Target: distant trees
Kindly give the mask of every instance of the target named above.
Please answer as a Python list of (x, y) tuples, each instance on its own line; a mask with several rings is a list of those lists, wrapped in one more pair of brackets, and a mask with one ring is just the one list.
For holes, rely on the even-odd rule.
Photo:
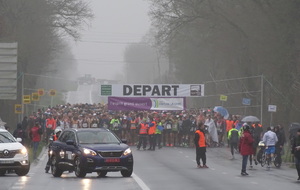
[[(297, 95), (300, 89), (299, 65), (299, 26), (300, 2), (296, 0), (249, 0), (245, 1), (237, 0), (225, 0), (221, 1), (213, 0), (149, 0), (151, 3), (151, 8), (150, 15), (152, 19), (152, 24), (156, 31), (156, 43), (165, 46), (165, 50), (169, 57), (171, 63), (174, 67), (177, 73), (176, 77), (184, 83), (214, 80), (247, 76), (263, 75), (274, 85), (265, 89), (265, 104), (275, 104), (280, 108), (276, 119), (280, 122), (296, 121), (299, 114), (300, 101)], [(247, 91), (247, 89), (243, 89), (238, 85), (236, 81), (231, 81), (224, 89), (235, 91)], [(251, 88), (254, 86), (259, 90), (259, 83), (248, 80), (244, 86)]]

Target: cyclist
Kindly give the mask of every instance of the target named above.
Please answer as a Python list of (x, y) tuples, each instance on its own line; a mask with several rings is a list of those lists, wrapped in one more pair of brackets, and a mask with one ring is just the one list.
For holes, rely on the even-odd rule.
[[(270, 159), (268, 160), (273, 161), (275, 150), (275, 146), (278, 140), (278, 139), (275, 132), (271, 131), (274, 130), (274, 127), (268, 127), (266, 132), (263, 137), (263, 142), (265, 143), (266, 147), (265, 151), (267, 158), (265, 159)], [(270, 167), (268, 164), (268, 168)]]

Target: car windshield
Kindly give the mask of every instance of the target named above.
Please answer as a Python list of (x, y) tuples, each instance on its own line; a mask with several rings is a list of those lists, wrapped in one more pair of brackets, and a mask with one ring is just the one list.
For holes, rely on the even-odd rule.
[(115, 137), (112, 133), (108, 132), (98, 131), (80, 131), (82, 132), (78, 132), (78, 139), (80, 144), (116, 144), (120, 143), (119, 139)]
[(0, 132), (0, 143), (11, 143), (16, 142), (15, 138), (8, 132)]

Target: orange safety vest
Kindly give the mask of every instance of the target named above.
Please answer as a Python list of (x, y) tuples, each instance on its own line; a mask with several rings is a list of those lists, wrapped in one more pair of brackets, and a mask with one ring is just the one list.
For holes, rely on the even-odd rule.
[(134, 129), (132, 130), (136, 129), (136, 122), (137, 121), (133, 120), (132, 119), (130, 129)]
[(140, 127), (139, 134), (147, 134), (148, 126), (146, 124), (142, 123), (141, 122)]
[(199, 130), (196, 130), (195, 134), (196, 132), (199, 136), (199, 138), (198, 143), (199, 147), (206, 147), (206, 145), (205, 134)]
[(53, 119), (46, 119), (46, 128), (48, 128), (54, 130), (55, 130), (56, 126), (56, 120), (52, 118)]
[[(256, 125), (254, 124), (251, 126), (254, 128), (256, 128)], [(258, 127), (262, 128), (262, 125), (260, 124), (258, 124)]]
[(58, 139), (57, 135), (53, 135), (53, 141), (56, 141)]
[(226, 130), (227, 132), (231, 130), (233, 125), (234, 125), (234, 121), (230, 120), (226, 120)]
[(150, 126), (149, 129), (148, 134), (151, 135), (155, 134), (156, 130), (156, 122), (154, 121), (150, 122), (154, 124), (151, 128)]

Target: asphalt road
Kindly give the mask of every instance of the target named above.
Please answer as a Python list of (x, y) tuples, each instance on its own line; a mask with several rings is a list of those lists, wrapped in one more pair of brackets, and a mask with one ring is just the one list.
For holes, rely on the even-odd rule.
[(55, 189), (60, 190), (94, 190), (98, 189), (125, 190), (139, 189), (148, 190), (148, 189), (155, 190), (167, 189), (178, 190), (187, 189), (192, 190), (197, 189), (210, 190), (225, 189), (236, 190), (265, 189), (280, 190), (289, 189), (287, 190), (299, 189), (300, 182), (296, 180), (296, 170), (283, 165), (280, 169), (273, 168), (269, 171), (259, 165), (255, 166), (253, 170), (248, 170), (249, 176), (240, 176), (241, 164), (241, 157), (238, 155), (236, 160), (231, 160), (228, 148), (216, 148), (208, 149), (207, 153), (209, 169), (200, 169), (196, 168), (194, 148), (187, 148), (165, 147), (159, 150), (153, 151), (138, 151), (132, 146), (134, 157), (134, 173), (132, 177), (128, 178), (123, 178), (119, 172), (108, 173), (107, 177), (103, 178), (97, 177), (96, 173), (89, 174), (83, 179), (76, 177), (74, 173), (64, 173), (61, 178), (56, 178), (51, 175), (44, 172), (44, 168), (47, 160), (46, 152), (41, 154), (39, 162), (33, 163), (29, 174), (24, 177), (20, 177), (12, 173), (0, 178), (0, 190), (13, 190), (17, 189), (32, 190), (51, 190)]

